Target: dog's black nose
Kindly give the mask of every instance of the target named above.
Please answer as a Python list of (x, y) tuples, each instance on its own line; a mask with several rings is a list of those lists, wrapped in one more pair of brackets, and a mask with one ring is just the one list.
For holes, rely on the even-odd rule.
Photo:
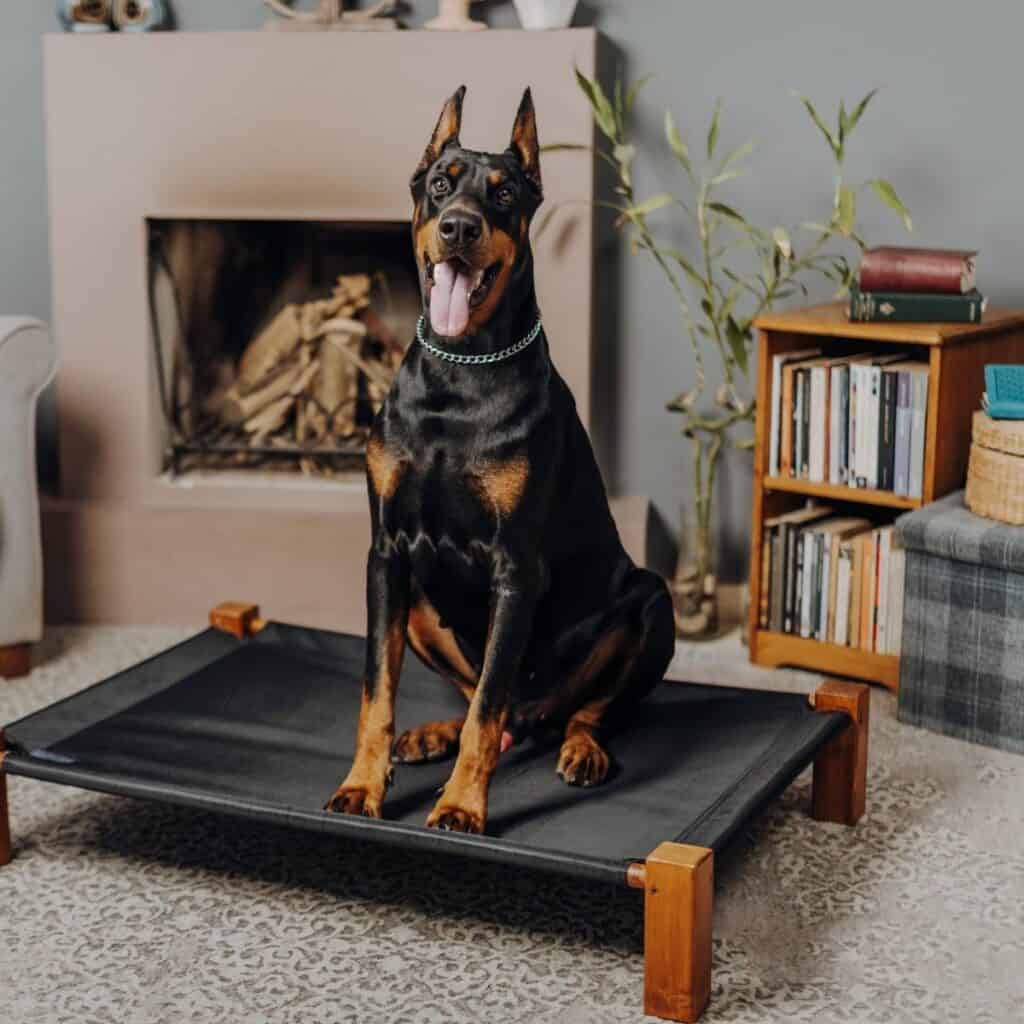
[(438, 229), (441, 236), (446, 242), (456, 245), (468, 245), (476, 242), (482, 235), (482, 219), (480, 215), (464, 209), (452, 209), (443, 214), (439, 222)]

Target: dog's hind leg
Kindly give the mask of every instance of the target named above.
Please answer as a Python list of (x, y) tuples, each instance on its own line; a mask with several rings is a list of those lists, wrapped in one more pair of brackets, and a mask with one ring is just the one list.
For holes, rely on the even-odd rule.
[[(472, 699), (478, 674), (461, 649), (452, 631), (443, 625), (435, 608), (421, 595), (410, 611), (407, 628), (407, 638), (409, 645), (423, 663), (457, 688), (469, 704)], [(455, 754), (465, 720), (463, 716), (445, 720), (428, 722), (403, 732), (395, 742), (392, 752), (392, 762), (400, 764), (429, 763), (445, 759)]]
[(640, 701), (663, 677), (674, 650), (674, 623), (671, 600), (663, 582), (652, 574), (638, 569), (643, 574), (638, 583), (640, 594), (632, 597), (640, 606), (627, 620), (604, 635), (569, 680), (569, 693), (586, 693), (568, 719), (557, 765), (557, 772), (567, 784), (585, 786), (598, 785), (607, 775), (611, 762), (601, 742), (602, 734), (630, 707)]

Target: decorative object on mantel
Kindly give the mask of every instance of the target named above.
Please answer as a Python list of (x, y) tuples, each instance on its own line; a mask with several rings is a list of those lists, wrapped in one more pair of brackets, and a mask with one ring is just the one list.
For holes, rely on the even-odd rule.
[(345, 30), (368, 31), (393, 30), (398, 27), (396, 19), (390, 16), (397, 10), (398, 4), (395, 0), (379, 0), (363, 10), (345, 10), (345, 0), (320, 0), (316, 11), (297, 11), (279, 0), (264, 0), (265, 4), (280, 17), (267, 21), (264, 27), (273, 30)]
[(91, 33), (111, 31), (112, 7), (111, 0), (59, 0), (57, 7), (57, 15), (63, 29), (70, 32)]
[(514, 4), (523, 27), (532, 30), (563, 29), (570, 26), (579, 0), (514, 0)]
[(115, 25), (122, 32), (142, 32), (160, 29), (166, 24), (168, 11), (164, 0), (115, 0), (113, 16)]
[[(803, 223), (796, 229), (757, 227), (721, 197), (721, 186), (742, 174), (741, 163), (755, 147), (752, 140), (725, 151), (720, 146), (720, 103), (716, 104), (700, 156), (692, 155), (668, 111), (665, 115), (665, 139), (685, 178), (686, 201), (664, 192), (643, 199), (634, 192), (633, 167), (639, 148), (633, 140), (632, 109), (644, 79), (625, 90), (619, 81), (613, 95), (606, 94), (599, 83), (577, 72), (577, 79), (608, 148), (600, 154), (614, 168), (618, 179), (609, 205), (618, 214), (615, 224), (628, 232), (633, 251), (649, 256), (669, 282), (678, 312), (677, 330), (692, 348), (695, 370), (693, 384), (666, 405), (684, 418), (682, 433), (693, 445), (692, 521), (685, 525), (679, 563), (673, 584), (678, 634), (689, 639), (710, 638), (718, 632), (718, 587), (712, 531), (715, 484), (723, 446), (752, 451), (754, 438), (733, 436), (736, 427), (748, 427), (754, 420), (755, 402), (749, 378), (754, 318), (771, 309), (776, 301), (807, 290), (804, 278), (821, 274), (845, 291), (856, 278), (846, 254), (833, 248), (836, 241), (864, 247), (856, 212), (858, 190), (867, 188), (898, 213), (909, 231), (910, 217), (891, 185), (880, 178), (852, 185), (844, 181), (844, 160), (851, 135), (874, 95), (874, 90), (848, 111), (841, 102), (835, 125), (828, 126), (808, 99), (800, 99), (828, 146), (835, 166), (831, 208), (824, 223)], [(698, 249), (687, 254), (657, 240), (663, 226), (649, 222), (654, 212), (667, 208), (682, 211)], [(706, 351), (717, 365), (705, 367)], [(582, 148), (557, 144), (553, 149)]]
[(42, 628), (42, 564), (35, 452), (35, 411), (38, 395), (53, 376), (56, 352), (49, 332), (43, 323), (28, 318), (0, 317), (0, 533), (0, 678), (27, 674), (31, 666), (31, 645), (40, 639)]
[(472, 19), (469, 15), (470, 4), (476, 0), (439, 0), (439, 15), (425, 23), (424, 28), (432, 30), (472, 31), (484, 30), (488, 27), (485, 23)]

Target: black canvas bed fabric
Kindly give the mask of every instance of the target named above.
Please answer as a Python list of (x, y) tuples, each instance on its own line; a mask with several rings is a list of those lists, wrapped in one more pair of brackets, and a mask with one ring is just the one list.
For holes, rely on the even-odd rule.
[[(665, 683), (642, 705), (632, 725), (608, 741), (615, 768), (606, 784), (592, 789), (569, 788), (554, 774), (558, 745), (527, 741), (503, 756), (492, 785), (486, 837), (466, 836), (421, 827), (452, 764), (398, 766), (381, 821), (322, 812), (321, 807), (347, 771), (353, 751), (364, 653), (363, 638), (272, 622), (253, 637), (242, 640), (212, 629), (90, 688), (6, 727), (8, 772), (99, 791), (208, 809), (312, 830), (535, 867), (623, 883), (628, 862), (642, 859), (661, 841), (676, 841), (720, 849), (812, 760), (817, 750), (846, 723), (845, 715), (813, 712), (804, 696)], [(398, 729), (461, 713), (466, 706), (456, 691), (408, 655), (398, 697)]]

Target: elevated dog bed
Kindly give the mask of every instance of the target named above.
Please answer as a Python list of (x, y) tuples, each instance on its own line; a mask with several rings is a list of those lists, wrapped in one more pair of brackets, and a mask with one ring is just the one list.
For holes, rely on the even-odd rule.
[[(212, 628), (124, 672), (4, 728), (3, 772), (115, 794), (207, 809), (320, 832), (561, 872), (646, 889), (646, 1005), (648, 1012), (679, 1020), (697, 1019), (710, 988), (710, 924), (713, 857), (811, 761), (815, 761), (815, 815), (852, 824), (863, 810), (868, 688), (832, 682), (818, 691), (813, 709), (805, 696), (665, 683), (643, 704), (632, 725), (607, 743), (615, 767), (607, 783), (591, 790), (566, 787), (554, 773), (557, 745), (530, 740), (504, 755), (492, 784), (486, 837), (429, 830), (422, 826), (451, 763), (397, 767), (382, 821), (323, 812), (322, 806), (346, 772), (352, 757), (365, 643), (357, 637), (259, 620), (253, 605), (215, 608)], [(408, 656), (398, 698), (398, 729), (458, 714), (466, 707), (456, 691)], [(0, 819), (0, 863), (10, 854), (5, 807)]]

